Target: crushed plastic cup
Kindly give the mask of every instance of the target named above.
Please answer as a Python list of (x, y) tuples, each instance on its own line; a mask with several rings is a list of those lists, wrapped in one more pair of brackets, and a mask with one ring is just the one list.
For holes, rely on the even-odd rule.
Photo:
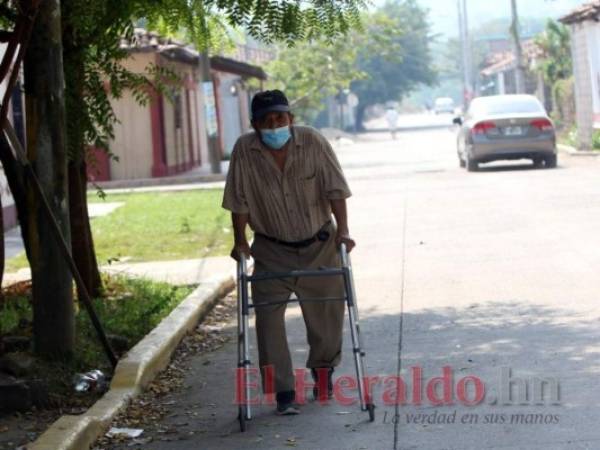
[(110, 438), (120, 436), (133, 439), (133, 438), (137, 438), (143, 433), (144, 429), (122, 428), (116, 427), (112, 427), (105, 435)]
[(80, 393), (87, 392), (95, 392), (97, 391), (102, 392), (106, 390), (108, 386), (107, 382), (106, 377), (102, 371), (96, 369), (82, 374), (76, 374), (73, 382), (75, 391)]

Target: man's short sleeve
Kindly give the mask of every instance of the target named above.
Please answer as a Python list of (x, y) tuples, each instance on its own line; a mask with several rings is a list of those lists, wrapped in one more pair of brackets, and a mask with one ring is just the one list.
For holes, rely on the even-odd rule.
[(319, 135), (319, 139), (320, 147), (319, 152), (321, 159), (321, 176), (322, 188), (326, 198), (330, 200), (345, 199), (352, 195), (339, 162), (329, 142), (324, 137)]
[(241, 147), (236, 145), (233, 150), (231, 156), (222, 203), (222, 207), (234, 213), (241, 214), (247, 214), (249, 211), (244, 191), (243, 180), (242, 162), (240, 158), (240, 153)]

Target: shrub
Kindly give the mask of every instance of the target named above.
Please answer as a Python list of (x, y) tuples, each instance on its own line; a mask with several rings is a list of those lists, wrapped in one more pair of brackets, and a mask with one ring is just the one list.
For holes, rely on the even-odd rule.
[(593, 134), (592, 135), (592, 148), (595, 150), (600, 150), (600, 130), (594, 130)]

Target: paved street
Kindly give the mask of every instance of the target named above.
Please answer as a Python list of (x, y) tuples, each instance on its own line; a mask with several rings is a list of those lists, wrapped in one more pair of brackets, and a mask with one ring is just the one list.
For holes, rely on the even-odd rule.
[[(386, 132), (364, 135), (354, 145), (342, 146), (337, 151), (355, 195), (350, 201), (351, 230), (359, 245), (352, 255), (370, 374), (396, 375), (400, 356), (402, 377), (407, 385), (407, 406), (383, 405), (384, 386), (375, 389), (376, 421), (371, 424), (357, 406), (306, 404), (298, 417), (276, 417), (271, 406), (259, 406), (246, 434), (239, 433), (233, 401), (236, 346), (234, 341), (215, 353), (195, 359), (183, 390), (165, 399), (172, 411), (164, 423), (178, 427), (178, 437), (170, 443), (156, 439), (143, 447), (153, 449), (369, 449), (600, 448), (600, 386), (598, 382), (600, 346), (600, 276), (600, 232), (600, 160), (560, 156), (558, 170), (533, 169), (529, 163), (497, 163), (473, 174), (458, 168), (452, 129), (400, 133), (394, 142)], [(297, 367), (302, 367), (307, 353), (303, 322), (297, 306), (288, 308), (288, 335)], [(428, 399), (426, 385), (432, 377), (441, 377), (444, 365), (451, 367), (453, 404), (436, 406)], [(560, 388), (559, 406), (550, 404), (551, 383), (546, 385), (546, 404), (533, 405), (535, 378), (555, 378)], [(512, 405), (492, 401), (503, 392), (500, 369), (510, 368), (515, 379)], [(475, 397), (474, 382), (459, 381), (467, 376), (477, 377), (485, 386), (486, 398), (476, 406), (462, 404)], [(414, 404), (413, 366), (422, 368), (422, 405)], [(354, 371), (346, 329), (345, 359), (335, 375), (352, 375)], [(519, 404), (519, 385), (529, 385), (529, 404)]]

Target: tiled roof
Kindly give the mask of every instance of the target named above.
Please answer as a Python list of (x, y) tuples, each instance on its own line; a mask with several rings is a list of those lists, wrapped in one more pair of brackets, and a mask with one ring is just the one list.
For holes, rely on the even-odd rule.
[(210, 58), (210, 65), (213, 70), (231, 73), (247, 77), (253, 77), (262, 80), (266, 80), (267, 76), (261, 67), (241, 62), (228, 58), (220, 56), (214, 56)]
[[(484, 68), (481, 72), (482, 75), (489, 76), (512, 69), (515, 64), (514, 52), (510, 51), (492, 54), (488, 61), (489, 65)], [(531, 60), (542, 55), (542, 51), (538, 45), (532, 40), (522, 43), (522, 49), (523, 55), (526, 60)]]
[(584, 4), (578, 7), (563, 17), (559, 19), (561, 23), (568, 24), (579, 23), (587, 20), (591, 20), (600, 21), (600, 0), (595, 0)]
[[(140, 28), (136, 28), (131, 39), (121, 39), (120, 47), (132, 52), (157, 52), (166, 57), (187, 63), (194, 64), (198, 62), (200, 55), (193, 47), (174, 39), (165, 37), (153, 32)], [(268, 77), (261, 67), (249, 64), (232, 59), (220, 56), (214, 56), (210, 58), (210, 65), (213, 70), (232, 73), (247, 77), (253, 77), (264, 80)]]
[(189, 63), (196, 63), (199, 58), (199, 53), (192, 47), (175, 39), (164, 37), (156, 33), (140, 28), (136, 28), (131, 39), (122, 39), (120, 44), (121, 48), (131, 51), (145, 52), (150, 51), (155, 51), (171, 59), (177, 60)]

